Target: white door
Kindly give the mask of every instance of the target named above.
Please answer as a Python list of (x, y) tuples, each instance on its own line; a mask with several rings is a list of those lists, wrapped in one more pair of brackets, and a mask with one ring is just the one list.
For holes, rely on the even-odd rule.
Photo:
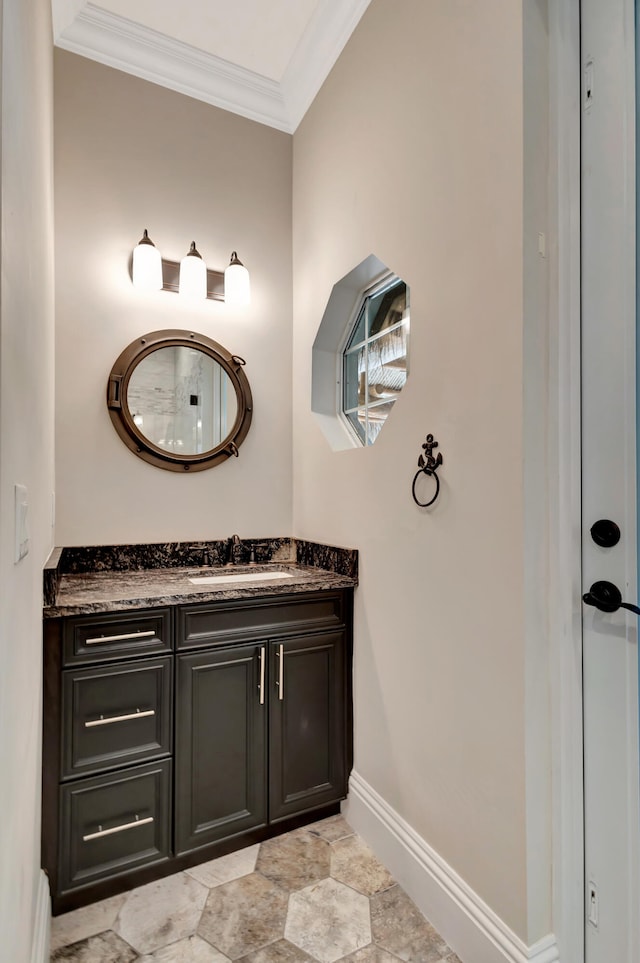
[[(585, 594), (596, 581), (608, 581), (618, 588), (625, 602), (638, 603), (637, 567), (636, 398), (636, 268), (635, 21), (633, 0), (582, 0), (582, 206), (583, 582)], [(624, 609), (605, 613), (585, 603), (583, 614), (584, 768), (585, 778), (585, 963), (640, 963), (640, 834), (638, 730), (638, 616)], [(595, 522), (614, 521), (621, 536), (615, 545), (615, 529), (602, 524), (591, 534)]]

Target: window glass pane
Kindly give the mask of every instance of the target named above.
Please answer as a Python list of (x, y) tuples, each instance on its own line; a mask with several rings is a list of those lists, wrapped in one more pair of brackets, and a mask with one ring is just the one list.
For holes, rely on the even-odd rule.
[(371, 445), (374, 443), (384, 423), (390, 412), (393, 405), (393, 401), (380, 405), (372, 406), (367, 409), (368, 416), (367, 433), (367, 439), (366, 444)]
[(346, 350), (348, 350), (352, 347), (365, 341), (366, 335), (366, 301), (362, 306), (352, 334), (348, 342)]
[(344, 386), (343, 397), (343, 406), (345, 410), (355, 409), (364, 399), (365, 386), (366, 348), (362, 347), (345, 355), (343, 381)]
[(357, 434), (363, 445), (367, 444), (365, 431), (366, 419), (366, 412), (364, 408), (361, 408), (354, 412), (348, 413), (347, 417)]
[(363, 445), (370, 445), (374, 443), (398, 395), (406, 383), (408, 370), (409, 292), (404, 282), (396, 277), (381, 284), (376, 293), (362, 295), (359, 310), (353, 315), (356, 319), (343, 354), (342, 367), (342, 411)]
[(369, 335), (372, 336), (402, 320), (406, 311), (406, 286), (403, 281), (392, 287), (368, 298)]
[(406, 360), (407, 348), (406, 327), (404, 326), (378, 338), (369, 344), (368, 353), (368, 381), (369, 385), (368, 400), (371, 402), (389, 398), (395, 398), (406, 382), (407, 374), (407, 367)]

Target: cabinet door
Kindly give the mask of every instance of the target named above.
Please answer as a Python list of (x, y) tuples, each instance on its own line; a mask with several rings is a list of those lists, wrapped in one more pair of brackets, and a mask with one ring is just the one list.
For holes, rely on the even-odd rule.
[(271, 822), (346, 797), (346, 733), (345, 632), (333, 632), (270, 643), (270, 737), (269, 815)]
[(266, 644), (258, 644), (222, 648), (180, 656), (177, 660), (176, 760), (176, 852), (182, 853), (266, 823), (266, 670)]

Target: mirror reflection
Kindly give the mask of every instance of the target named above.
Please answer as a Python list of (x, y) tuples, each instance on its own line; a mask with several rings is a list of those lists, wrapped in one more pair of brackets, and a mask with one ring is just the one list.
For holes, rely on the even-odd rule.
[(235, 387), (224, 368), (213, 358), (194, 347), (182, 345), (172, 345), (154, 350), (140, 361), (131, 375), (127, 389), (127, 407), (138, 430), (152, 444), (165, 451), (180, 455), (195, 455), (210, 451), (227, 438), (236, 420), (238, 409)]

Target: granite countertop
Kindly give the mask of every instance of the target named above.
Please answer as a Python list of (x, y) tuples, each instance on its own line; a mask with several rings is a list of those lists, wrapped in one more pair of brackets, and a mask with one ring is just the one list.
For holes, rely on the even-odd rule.
[[(46, 617), (115, 611), (175, 604), (239, 599), (353, 587), (356, 582), (351, 578), (312, 567), (275, 564), (252, 567), (235, 565), (231, 570), (209, 568), (191, 569), (182, 568), (127, 572), (106, 572), (62, 576), (54, 605), (45, 607), (44, 613)], [(228, 584), (221, 582), (212, 585), (192, 583), (189, 579), (212, 575), (228, 580)], [(260, 580), (233, 582), (236, 575), (258, 575)], [(270, 579), (263, 579), (266, 573), (288, 572), (290, 577), (282, 578), (276, 574)]]
[[(279, 539), (270, 541), (270, 550), (258, 564), (210, 565), (188, 564), (202, 557), (202, 546), (215, 543), (190, 543), (188, 552), (184, 545), (91, 547), (82, 549), (55, 549), (44, 572), (44, 617), (53, 617), (111, 612), (176, 604), (230, 600), (350, 588), (357, 586), (357, 552), (291, 539)], [(217, 580), (212, 584), (189, 581), (213, 576)]]

